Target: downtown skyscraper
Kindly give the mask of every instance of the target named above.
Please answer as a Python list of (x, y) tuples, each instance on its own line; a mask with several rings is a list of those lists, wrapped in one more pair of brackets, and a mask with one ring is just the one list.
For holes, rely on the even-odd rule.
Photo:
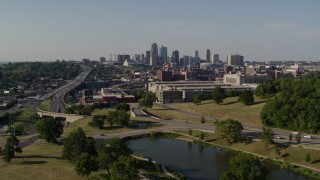
[(167, 47), (161, 46), (160, 49), (160, 60), (162, 61), (166, 61), (167, 59)]
[(206, 62), (210, 62), (211, 54), (210, 49), (207, 49), (206, 52)]
[(153, 43), (151, 47), (151, 53), (150, 62), (150, 66), (155, 66), (157, 65), (158, 55), (158, 45), (155, 43)]

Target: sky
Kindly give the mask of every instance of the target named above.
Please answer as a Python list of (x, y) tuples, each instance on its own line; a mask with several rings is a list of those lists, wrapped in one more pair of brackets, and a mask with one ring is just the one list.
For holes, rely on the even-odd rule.
[(179, 50), (180, 55), (192, 55), (194, 51), (198, 50), (201, 58), (205, 59), (205, 49), (210, 49), (212, 54), (216, 53), (220, 55), (220, 59), (225, 61), (228, 54), (242, 54), (245, 60), (252, 61), (303, 60), (320, 61), (320, 0), (270, 0), (266, 1), (252, 0), (141, 0), (0, 0), (0, 62), (15, 61), (53, 61), (58, 59), (79, 60), (86, 58), (97, 60), (102, 56), (110, 60), (110, 55), (126, 53), (131, 55), (144, 53), (151, 48), (152, 43), (168, 47), (168, 56), (174, 50)]

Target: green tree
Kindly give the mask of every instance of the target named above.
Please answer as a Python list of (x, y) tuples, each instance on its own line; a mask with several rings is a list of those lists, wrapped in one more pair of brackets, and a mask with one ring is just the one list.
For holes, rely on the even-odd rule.
[(299, 134), (298, 133), (295, 137), (296, 142), (299, 144), (301, 141), (301, 135)]
[(310, 162), (311, 160), (310, 154), (307, 154), (305, 158), (306, 163), (307, 162)]
[(109, 125), (111, 128), (113, 126), (114, 122), (113, 120), (115, 119), (111, 118), (109, 112), (106, 116), (105, 120)]
[(3, 160), (8, 163), (14, 158), (16, 152), (19, 153), (23, 152), (22, 151), (18, 146), (20, 141), (19, 141), (15, 135), (11, 134), (10, 135), (7, 139), (3, 150), (1, 150), (1, 154), (3, 155)]
[(320, 72), (311, 72), (304, 76), (290, 79), (280, 79), (274, 82), (276, 90), (278, 91), (277, 96), (269, 100), (263, 108), (261, 112), (261, 117), (263, 124), (272, 126), (273, 127), (289, 129), (302, 131), (308, 133), (316, 133), (319, 131), (320, 127)]
[(139, 101), (139, 106), (141, 106), (147, 108), (152, 108), (154, 99), (154, 94), (153, 94), (149, 92), (147, 92), (147, 93), (143, 95), (143, 96)]
[(105, 122), (106, 116), (104, 115), (95, 115), (94, 117), (93, 115), (92, 121), (88, 123), (90, 126), (95, 127), (100, 129), (104, 129), (103, 128)]
[(127, 179), (134, 180), (139, 179), (137, 164), (137, 162), (132, 158), (128, 156), (122, 156), (118, 158), (117, 161), (113, 162), (111, 166), (111, 172), (110, 180), (116, 180), (123, 179), (123, 180)]
[(246, 105), (250, 105), (254, 103), (254, 99), (253, 94), (251, 91), (245, 91), (241, 92), (238, 100), (240, 101), (238, 102), (241, 102)]
[(97, 148), (98, 156), (97, 160), (98, 160), (99, 167), (103, 169), (106, 169), (109, 175), (110, 175), (110, 167), (113, 162), (117, 161), (117, 159), (121, 156), (127, 156), (132, 153), (131, 149), (129, 149), (127, 145), (122, 139), (118, 138), (111, 138), (97, 144)]
[(120, 126), (124, 127), (129, 125), (130, 115), (130, 114), (124, 111), (120, 111), (114, 110), (116, 111), (109, 111), (108, 114), (108, 118), (110, 118), (110, 121)]
[(75, 169), (78, 175), (85, 176), (87, 176), (88, 177), (92, 171), (94, 171), (98, 170), (98, 167), (97, 162), (95, 158), (86, 153), (82, 153), (76, 157), (75, 164)]
[(197, 105), (201, 104), (202, 100), (203, 99), (202, 94), (196, 94), (194, 95), (194, 99), (193, 103), (196, 105)]
[(62, 157), (70, 161), (70, 162), (74, 162), (77, 156), (81, 154), (82, 153), (87, 153), (90, 155), (97, 155), (97, 153), (95, 147), (95, 141), (91, 138), (86, 137), (86, 135), (83, 130), (82, 128), (78, 128), (78, 129), (72, 132), (68, 135), (68, 137), (63, 140), (63, 148)]
[(220, 87), (216, 87), (213, 91), (211, 97), (212, 95), (212, 100), (216, 103), (218, 104), (223, 103), (224, 98), (225, 100), (226, 95), (225, 90)]
[(188, 135), (192, 135), (192, 129), (188, 129)]
[(116, 105), (115, 109), (119, 111), (122, 110), (122, 111), (126, 111), (126, 112), (130, 111), (130, 105), (126, 103), (120, 103)]
[(39, 134), (39, 138), (44, 139), (49, 143), (56, 143), (58, 138), (60, 137), (63, 132), (63, 124), (59, 121), (53, 118), (51, 118), (45, 117), (47, 118), (42, 118), (38, 121), (37, 126), (37, 131)]
[(75, 110), (74, 107), (68, 107), (65, 109), (65, 113), (70, 114), (75, 114)]
[(274, 143), (273, 138), (274, 134), (271, 128), (269, 127), (263, 126), (262, 128), (262, 132), (260, 136), (260, 139), (264, 142), (266, 150), (268, 149), (268, 145), (272, 144)]
[(260, 161), (255, 159), (251, 156), (247, 154), (243, 154), (241, 153), (236, 156), (232, 157), (230, 160), (230, 166), (229, 170), (223, 173), (220, 179), (223, 180), (230, 180), (228, 179), (235, 180), (262, 180), (266, 179), (268, 172), (268, 170), (264, 167), (263, 166)]
[(244, 129), (240, 122), (230, 119), (229, 119), (222, 121), (218, 121), (216, 125), (216, 129), (215, 132), (219, 138), (225, 139), (231, 144), (242, 140), (242, 130)]
[(201, 119), (201, 123), (204, 124), (205, 123), (205, 119), (202, 115)]
[(204, 140), (204, 133), (201, 131), (199, 135), (199, 139), (202, 140)]

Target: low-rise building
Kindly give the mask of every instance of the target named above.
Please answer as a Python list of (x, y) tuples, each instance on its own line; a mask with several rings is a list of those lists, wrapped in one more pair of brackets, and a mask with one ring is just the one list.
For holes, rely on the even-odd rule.
[(205, 97), (210, 98), (212, 92), (216, 87), (220, 87), (224, 89), (225, 89), (226, 92), (231, 91), (238, 91), (236, 92), (247, 90), (253, 91), (254, 87), (247, 85), (235, 85), (223, 83), (221, 83), (213, 81), (172, 81), (170, 82), (152, 82), (148, 83), (148, 91), (151, 92), (155, 93), (157, 101), (162, 103), (175, 102), (189, 101), (193, 101), (195, 95), (197, 94), (201, 94)]
[(224, 83), (235, 84), (239, 85), (246, 84), (258, 84), (262, 83), (267, 80), (271, 80), (272, 78), (271, 76), (266, 74), (261, 75), (255, 74), (257, 75), (252, 75), (244, 74), (246, 75), (238, 74), (225, 74), (224, 77)]

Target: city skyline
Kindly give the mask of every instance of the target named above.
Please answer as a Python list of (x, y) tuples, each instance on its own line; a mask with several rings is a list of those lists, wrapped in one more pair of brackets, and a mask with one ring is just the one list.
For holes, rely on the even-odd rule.
[(240, 1), (219, 1), (205, 0), (197, 1), (193, 0), (173, 1), (168, 0), (156, 1), (140, 0), (136, 1), (124, 0), (97, 1), (71, 0), (66, 2), (61, 0), (54, 1), (40, 0), (23, 1), (15, 0), (11, 1), (3, 1), (0, 10), (0, 20), (2, 27), (0, 31), (0, 62), (9, 61), (53, 61), (57, 59), (70, 59), (79, 60), (83, 58), (98, 60), (101, 55), (109, 59), (110, 54), (140, 54), (150, 50), (152, 43), (157, 43), (159, 47), (163, 46), (167, 47), (168, 56), (173, 50), (179, 50), (180, 56), (187, 55), (192, 55), (194, 51), (198, 50), (201, 59), (206, 59), (205, 54), (208, 48), (212, 54), (219, 54), (221, 60), (226, 61), (227, 55), (232, 54), (240, 54), (244, 56), (246, 61), (299, 60), (320, 61), (318, 50), (320, 46), (320, 14), (318, 10), (320, 2), (315, 0), (304, 2), (296, 0), (291, 0), (260, 2), (250, 0)]

